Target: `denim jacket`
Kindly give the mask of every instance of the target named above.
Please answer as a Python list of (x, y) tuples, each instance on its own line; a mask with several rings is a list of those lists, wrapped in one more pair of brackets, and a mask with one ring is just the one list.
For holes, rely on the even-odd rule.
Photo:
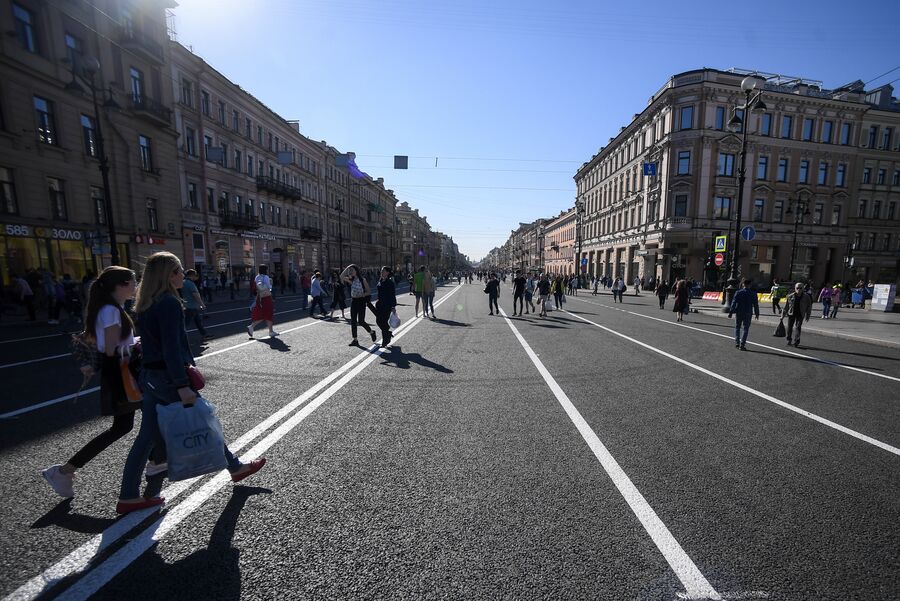
[(189, 345), (184, 323), (183, 308), (181, 301), (174, 296), (168, 293), (155, 300), (149, 308), (138, 316), (138, 325), (141, 336), (142, 354), (142, 366), (147, 367), (157, 364), (165, 364), (165, 370), (173, 385), (177, 388), (190, 385), (185, 366), (195, 362)]
[(759, 318), (759, 306), (756, 292), (746, 288), (742, 288), (735, 293), (730, 308), (729, 315), (736, 313), (740, 316), (746, 316), (755, 314)]

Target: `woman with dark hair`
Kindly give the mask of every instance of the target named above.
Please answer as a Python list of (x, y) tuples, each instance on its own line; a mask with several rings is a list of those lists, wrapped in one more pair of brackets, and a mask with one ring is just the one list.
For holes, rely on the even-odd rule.
[(340, 307), (342, 318), (346, 318), (344, 313), (346, 308), (346, 295), (344, 283), (341, 278), (339, 271), (336, 269), (332, 271), (331, 282), (333, 298), (330, 307), (330, 312), (329, 319), (333, 318), (335, 308)]
[[(122, 514), (162, 504), (165, 500), (157, 495), (162, 479), (147, 488), (144, 498), (138, 497), (141, 472), (152, 449), (165, 449), (157, 418), (157, 406), (180, 402), (186, 407), (192, 407), (198, 395), (191, 385), (186, 368), (195, 364), (184, 325), (183, 304), (178, 291), (183, 286), (184, 272), (179, 259), (170, 252), (159, 252), (151, 256), (145, 265), (135, 304), (135, 308), (142, 337), (143, 358), (140, 382), (143, 391), (141, 427), (126, 460), (116, 512)], [(265, 458), (260, 458), (243, 465), (224, 445), (223, 450), (232, 481), (238, 482), (258, 471), (265, 465)]]
[(392, 271), (390, 267), (384, 266), (381, 271), (380, 281), (377, 285), (377, 290), (378, 298), (376, 304), (376, 322), (380, 329), (382, 334), (381, 348), (386, 348), (390, 342), (392, 335), (389, 323), (389, 319), (397, 304), (395, 290), (395, 285), (392, 276)]
[(376, 334), (365, 321), (366, 310), (371, 294), (371, 288), (359, 268), (354, 264), (349, 264), (340, 275), (341, 281), (350, 285), (351, 291), (351, 327), (352, 339), (349, 346), (358, 346), (357, 327), (360, 326), (370, 334), (373, 344), (376, 340)]
[(274, 305), (272, 295), (273, 284), (268, 275), (268, 266), (263, 264), (258, 267), (258, 274), (254, 280), (256, 291), (256, 299), (251, 311), (251, 323), (248, 327), (248, 334), (252, 339), (254, 336), (254, 327), (261, 323), (265, 322), (269, 329), (269, 337), (276, 337), (280, 334), (273, 329), (274, 313)]
[(683, 321), (685, 315), (689, 312), (690, 302), (690, 295), (688, 286), (686, 281), (682, 279), (677, 282), (674, 289), (673, 296), (675, 300), (673, 310), (676, 314), (676, 321), (679, 322)]
[[(105, 269), (90, 287), (85, 328), (82, 338), (86, 343), (93, 343), (102, 356), (101, 373), (101, 415), (114, 417), (110, 428), (93, 438), (64, 464), (56, 464), (42, 471), (43, 476), (58, 495), (69, 498), (74, 496), (73, 480), (76, 472), (104, 450), (133, 429), (135, 412), (141, 403), (129, 401), (123, 385), (121, 362), (126, 361), (135, 342), (133, 322), (124, 308), (126, 301), (134, 298), (136, 286), (134, 271), (123, 267), (113, 266)], [(93, 365), (86, 365), (80, 368), (87, 378), (93, 375)]]

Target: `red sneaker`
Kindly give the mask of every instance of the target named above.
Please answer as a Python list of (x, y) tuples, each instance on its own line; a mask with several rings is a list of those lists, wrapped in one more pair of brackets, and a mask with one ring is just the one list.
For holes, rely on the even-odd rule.
[(161, 505), (165, 502), (165, 497), (153, 497), (134, 502), (127, 502), (119, 501), (116, 506), (116, 513), (123, 515), (138, 510)]
[(259, 471), (266, 463), (266, 458), (259, 458), (249, 463), (245, 464), (238, 470), (231, 473), (231, 478), (233, 482), (237, 483)]

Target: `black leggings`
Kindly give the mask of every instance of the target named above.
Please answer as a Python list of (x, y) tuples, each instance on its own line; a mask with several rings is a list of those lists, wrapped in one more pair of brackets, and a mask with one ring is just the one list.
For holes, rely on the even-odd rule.
[(364, 297), (352, 299), (350, 308), (351, 316), (351, 330), (353, 339), (357, 339), (357, 326), (360, 326), (369, 333), (373, 332), (371, 328), (365, 321), (366, 310), (368, 299)]
[(134, 412), (130, 412), (125, 414), (114, 416), (111, 427), (107, 430), (101, 433), (91, 440), (81, 449), (67, 462), (76, 468), (80, 469), (99, 454), (119, 439), (126, 435), (133, 429), (134, 421)]
[(514, 293), (513, 304), (514, 314), (516, 311), (517, 305), (518, 303), (518, 312), (522, 312), (524, 308), (524, 293)]
[(495, 312), (499, 314), (500, 312), (498, 304), (498, 297), (493, 295), (489, 295), (489, 308), (490, 312)]

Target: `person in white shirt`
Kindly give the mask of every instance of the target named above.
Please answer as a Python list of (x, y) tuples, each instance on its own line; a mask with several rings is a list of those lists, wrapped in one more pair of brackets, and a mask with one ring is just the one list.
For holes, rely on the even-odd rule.
[(261, 323), (265, 322), (269, 329), (269, 337), (275, 337), (280, 334), (273, 329), (274, 315), (274, 303), (272, 297), (272, 282), (268, 275), (268, 265), (259, 265), (258, 274), (254, 280), (256, 291), (256, 299), (251, 309), (251, 323), (248, 327), (248, 334), (252, 339), (254, 336), (254, 327)]

